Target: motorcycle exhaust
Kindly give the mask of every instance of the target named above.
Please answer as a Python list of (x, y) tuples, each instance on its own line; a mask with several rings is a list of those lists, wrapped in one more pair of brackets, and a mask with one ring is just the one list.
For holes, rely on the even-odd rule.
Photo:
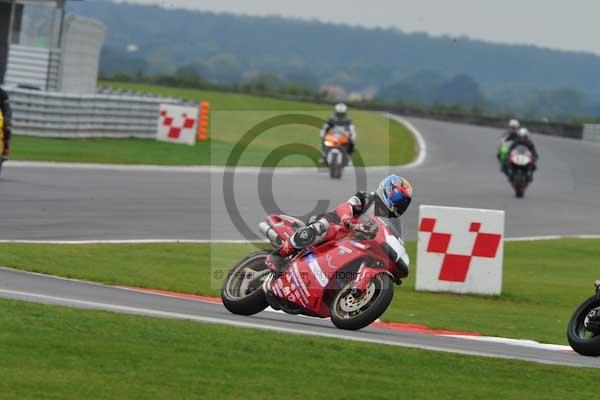
[(260, 233), (267, 238), (268, 238), (272, 245), (276, 246), (277, 247), (281, 246), (282, 242), (277, 233), (269, 224), (265, 222), (262, 222), (258, 225)]

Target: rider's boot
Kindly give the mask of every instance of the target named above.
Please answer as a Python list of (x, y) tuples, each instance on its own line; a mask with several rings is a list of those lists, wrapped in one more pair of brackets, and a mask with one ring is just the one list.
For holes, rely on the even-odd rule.
[(324, 220), (320, 219), (295, 231), (288, 239), (284, 240), (280, 248), (267, 257), (265, 264), (272, 270), (277, 273), (281, 273), (287, 266), (286, 259), (297, 254), (301, 250), (317, 242), (327, 231), (329, 224)]
[(293, 239), (298, 231), (296, 231), (290, 238), (285, 240), (282, 244), (278, 250), (273, 251), (273, 253), (269, 255), (265, 261), (265, 264), (275, 273), (276, 277), (280, 276), (287, 267), (287, 258), (296, 254), (298, 250), (293, 244)]

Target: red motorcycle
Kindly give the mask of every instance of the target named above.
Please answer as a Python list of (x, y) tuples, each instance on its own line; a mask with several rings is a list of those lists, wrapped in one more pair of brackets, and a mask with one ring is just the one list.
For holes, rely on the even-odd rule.
[[(361, 226), (360, 232), (350, 231), (340, 225), (336, 225), (337, 232), (334, 239), (308, 248), (289, 259), (286, 268), (281, 271), (272, 271), (264, 264), (269, 251), (260, 251), (247, 256), (232, 269), (223, 283), (221, 295), (225, 307), (234, 314), (253, 315), (269, 307), (291, 314), (300, 314), (323, 318), (330, 317), (335, 326), (342, 329), (357, 330), (369, 325), (382, 315), (392, 300), (394, 283), (399, 285), (408, 274), (409, 259), (401, 238), (398, 219), (373, 217)], [(272, 215), (259, 225), (260, 230), (276, 249), (280, 246), (284, 238), (288, 238), (298, 229), (304, 226), (303, 222), (295, 218), (283, 215)]]

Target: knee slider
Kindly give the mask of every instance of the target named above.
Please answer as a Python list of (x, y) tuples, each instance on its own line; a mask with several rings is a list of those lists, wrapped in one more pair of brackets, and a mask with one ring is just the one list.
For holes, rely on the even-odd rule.
[(293, 247), (297, 249), (301, 249), (313, 243), (317, 236), (315, 229), (311, 226), (307, 226), (298, 230), (290, 237), (290, 241)]

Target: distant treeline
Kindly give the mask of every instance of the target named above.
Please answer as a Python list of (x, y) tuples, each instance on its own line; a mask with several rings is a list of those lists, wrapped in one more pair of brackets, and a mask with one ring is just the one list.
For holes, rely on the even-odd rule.
[[(458, 76), (447, 81), (439, 81), (427, 80), (427, 86), (417, 84), (418, 80), (413, 80), (395, 85), (371, 100), (349, 101), (357, 105), (382, 109), (389, 108), (412, 110), (419, 114), (431, 114), (442, 115), (446, 114), (510, 119), (516, 115), (509, 109), (504, 109), (493, 104), (485, 98), (479, 89), (477, 83), (467, 76)], [(139, 72), (133, 75), (117, 73), (111, 75), (100, 73), (100, 80), (126, 82), (142, 83), (173, 87), (241, 93), (272, 97), (283, 99), (327, 103), (331, 103), (337, 100), (328, 93), (283, 80), (275, 75), (267, 73), (257, 74), (254, 78), (242, 83), (226, 84), (205, 80), (195, 71), (183, 67), (174, 74), (145, 75)], [(529, 106), (523, 108), (530, 111), (519, 116), (529, 120), (581, 123), (588, 121), (600, 121), (600, 113), (581, 114), (571, 111), (581, 106), (578, 100), (582, 95), (570, 89), (538, 91), (527, 100)], [(542, 118), (534, 111), (536, 106), (544, 110), (555, 110), (551, 118)]]
[(201, 78), (197, 72), (183, 68), (176, 73), (171, 75), (165, 74), (149, 75), (145, 75), (139, 72), (133, 75), (121, 72), (110, 75), (100, 71), (99, 80), (104, 81), (110, 81), (143, 83), (172, 87), (240, 93), (278, 97), (283, 97), (291, 99), (309, 100), (316, 101), (326, 100), (327, 94), (311, 88), (302, 87), (296, 84), (283, 81), (275, 76), (267, 73), (259, 74), (252, 79), (242, 83), (236, 83), (228, 84), (208, 81)]

